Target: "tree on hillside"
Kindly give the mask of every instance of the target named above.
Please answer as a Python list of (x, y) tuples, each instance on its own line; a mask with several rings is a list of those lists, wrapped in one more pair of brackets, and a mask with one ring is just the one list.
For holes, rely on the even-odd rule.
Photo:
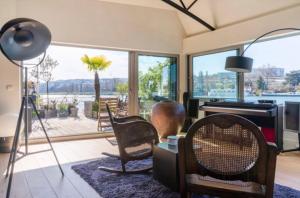
[(288, 85), (289, 84), (293, 86), (296, 86), (300, 84), (300, 70), (296, 70), (298, 71), (291, 71), (291, 72), (286, 74), (286, 79), (285, 79)]
[(297, 87), (300, 83), (300, 70), (295, 70), (297, 71), (292, 71), (286, 74), (285, 83), (286, 84), (289, 86), (291, 91), (295, 91), (296, 85)]
[(246, 81), (245, 79), (245, 86), (244, 84), (245, 90), (248, 90), (251, 94), (253, 92), (254, 88), (253, 83), (251, 79), (247, 79)]
[(261, 76), (259, 76), (259, 79), (257, 81), (257, 87), (258, 89), (263, 91), (266, 90), (267, 90), (267, 85), (263, 77)]
[(124, 98), (124, 97), (128, 92), (128, 83), (118, 83), (116, 86), (116, 91), (120, 93), (122, 101)]
[(166, 67), (170, 66), (170, 65), (169, 61), (167, 61), (163, 63), (158, 63), (156, 66), (150, 67), (148, 71), (145, 73), (140, 72), (139, 77), (139, 93), (142, 97), (146, 99), (150, 99), (152, 98), (152, 94), (159, 91), (161, 89), (162, 83), (162, 72), (164, 67)]
[(202, 71), (200, 71), (197, 78), (197, 83), (196, 81), (197, 85), (196, 86), (198, 87), (198, 91), (200, 95), (203, 95), (204, 93), (204, 89), (205, 85), (204, 80), (204, 76)]
[(275, 75), (274, 72), (274, 68), (276, 67), (269, 65), (271, 64), (266, 64), (268, 65), (263, 65), (260, 69), (260, 75), (262, 75), (262, 76), (265, 80), (266, 87), (269, 87), (269, 79)]

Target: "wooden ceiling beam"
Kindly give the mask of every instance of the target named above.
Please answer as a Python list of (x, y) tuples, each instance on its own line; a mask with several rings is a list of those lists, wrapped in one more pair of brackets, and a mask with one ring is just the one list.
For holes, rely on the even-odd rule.
[(199, 0), (194, 0), (187, 8), (187, 10), (191, 9), (191, 7)]
[(186, 9), (187, 9), (183, 1), (184, 0), (180, 0), (180, 2), (183, 8)]
[[(179, 5), (175, 3), (171, 0), (161, 0), (164, 2), (178, 10), (192, 18), (210, 30), (213, 31), (216, 29), (209, 24), (200, 18), (189, 11), (188, 10), (187, 8), (182, 7)], [(192, 5), (188, 6), (191, 7), (191, 6)]]

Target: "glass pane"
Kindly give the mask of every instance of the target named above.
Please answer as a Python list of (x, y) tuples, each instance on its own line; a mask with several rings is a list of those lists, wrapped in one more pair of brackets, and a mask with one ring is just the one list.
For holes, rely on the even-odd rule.
[(263, 99), (275, 100), (279, 103), (284, 103), (284, 101), (300, 101), (300, 85), (299, 87), (300, 79), (300, 71), (299, 73), (300, 65), (299, 53), (300, 47), (300, 36), (292, 36), (258, 43), (254, 44), (246, 51), (245, 55), (254, 59), (253, 68), (251, 73), (245, 73), (245, 98), (254, 100)]
[(173, 57), (154, 56), (142, 55), (138, 55), (138, 73), (139, 87), (138, 93), (139, 109), (140, 115), (147, 119), (151, 110), (152, 105), (156, 102), (163, 100), (177, 100), (177, 58)]
[[(111, 99), (118, 105), (117, 117), (127, 113), (128, 95), (128, 64), (129, 56), (128, 52), (96, 49), (52, 45), (48, 48), (46, 58), (42, 65), (29, 71), (32, 84), (31, 88), (31, 92), (37, 99), (37, 105), (47, 125), (47, 131), (50, 136), (63, 136), (102, 132), (111, 132), (108, 120), (104, 121), (100, 120), (103, 127), (98, 128), (98, 110), (101, 114), (104, 109), (99, 109), (99, 105), (95, 102), (100, 99), (95, 97), (95, 77), (97, 80), (96, 71), (98, 75), (100, 87), (100, 97), (106, 100)], [(89, 69), (87, 65), (83, 63), (81, 59), (85, 54), (90, 57), (101, 56), (105, 56), (108, 61), (111, 61), (111, 65), (104, 69), (98, 67), (98, 70)], [(30, 138), (39, 138), (43, 135), (36, 121)], [(37, 118), (33, 114), (33, 119)]]
[[(253, 45), (246, 51), (245, 55), (254, 59), (252, 72), (245, 74), (245, 78), (244, 91), (246, 100), (276, 100), (276, 103), (285, 105), (285, 101), (296, 102), (300, 102), (300, 61), (299, 57), (300, 45), (300, 36), (292, 36), (256, 43)], [(297, 134), (285, 129), (284, 130), (284, 149), (288, 149), (295, 148), (299, 146)]]
[(235, 72), (230, 72), (225, 70), (225, 62), (227, 57), (237, 55), (238, 50), (232, 50), (230, 51), (220, 52), (206, 55), (196, 56), (192, 58), (192, 78), (193, 76), (192, 85), (192, 91), (193, 97), (208, 98), (237, 98), (237, 80)]

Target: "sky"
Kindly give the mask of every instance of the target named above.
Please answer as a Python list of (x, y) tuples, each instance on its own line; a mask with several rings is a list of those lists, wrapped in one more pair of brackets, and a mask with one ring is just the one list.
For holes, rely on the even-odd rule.
[(170, 58), (168, 57), (151, 56), (145, 55), (139, 55), (138, 59), (138, 63), (139, 71), (144, 72), (142, 73), (146, 73), (150, 67), (156, 66), (157, 64), (161, 63), (165, 63), (166, 61), (170, 61)]
[(225, 61), (228, 56), (233, 56), (237, 55), (237, 50), (229, 50), (231, 51), (222, 52), (211, 54), (199, 56), (193, 58), (193, 74), (196, 75), (197, 75), (202, 71), (204, 76), (206, 73), (206, 71), (209, 75), (225, 71), (224, 69), (225, 65)]
[[(111, 66), (105, 70), (99, 73), (100, 78), (128, 78), (129, 53), (125, 51), (108, 50), (94, 49), (75, 47), (52, 45), (47, 49), (47, 55), (48, 55), (55, 60), (57, 60), (59, 64), (53, 71), (53, 80), (74, 79), (93, 79), (95, 75), (87, 70), (87, 66), (82, 63), (80, 59), (85, 53), (89, 56), (104, 55), (108, 60), (112, 61)], [(151, 67), (155, 66), (159, 63), (163, 63), (169, 59), (168, 57), (162, 57), (143, 55), (139, 55), (138, 61), (139, 67), (139, 71), (142, 71), (144, 73)], [(38, 62), (35, 60), (31, 60), (31, 62)]]
[(128, 78), (128, 52), (123, 51), (119, 51), (105, 50), (84, 48), (52, 45), (47, 49), (47, 55), (51, 56), (55, 60), (57, 60), (59, 64), (53, 71), (53, 80), (74, 79), (94, 79), (94, 73), (88, 71), (87, 66), (83, 64), (80, 60), (82, 56), (86, 54), (89, 56), (104, 55), (108, 60), (112, 61), (111, 66), (105, 70), (99, 73), (100, 78)]
[[(254, 60), (253, 66), (254, 68), (270, 64), (271, 66), (280, 67), (284, 68), (286, 73), (293, 70), (300, 70), (300, 36), (292, 36), (290, 37), (280, 38), (267, 41), (260, 42), (253, 45), (246, 51), (245, 56), (253, 58)], [(210, 74), (216, 73), (221, 71), (225, 71), (224, 69), (226, 57), (230, 55), (235, 55), (235, 50), (231, 51), (223, 52), (211, 55), (205, 55), (193, 58), (194, 66), (193, 70), (196, 75), (202, 70), (205, 74), (206, 70)]]
[[(108, 60), (112, 61), (112, 65), (104, 71), (100, 71), (100, 78), (128, 78), (129, 53), (125, 51), (106, 50), (75, 47), (52, 45), (47, 49), (47, 54), (60, 63), (53, 72), (54, 80), (71, 79), (94, 79), (94, 74), (88, 71), (86, 65), (83, 64), (80, 59), (85, 53), (90, 56), (101, 55), (106, 56)], [(292, 70), (300, 69), (300, 36), (291, 36), (257, 43), (253, 45), (246, 51), (245, 55), (254, 59), (254, 63), (253, 68), (269, 64), (272, 66), (283, 67), (286, 73)], [(216, 73), (224, 71), (225, 61), (227, 56), (236, 55), (236, 50), (229, 51), (195, 57), (193, 60), (194, 65), (193, 70), (196, 75), (201, 71), (204, 73), (208, 72), (210, 74)], [(150, 67), (157, 64), (157, 63), (166, 61), (168, 58), (164, 57), (146, 56), (138, 56), (139, 71), (145, 72)]]

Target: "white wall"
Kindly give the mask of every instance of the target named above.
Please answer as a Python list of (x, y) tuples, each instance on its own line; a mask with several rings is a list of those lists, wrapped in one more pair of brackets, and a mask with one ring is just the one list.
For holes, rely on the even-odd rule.
[[(73, 44), (98, 47), (132, 50), (180, 54), (182, 50), (182, 40), (184, 37), (184, 30), (175, 12), (161, 9), (141, 7), (97, 1), (98, 0), (0, 0), (0, 25), (15, 17), (26, 17), (35, 19), (43, 23), (48, 26), (52, 33), (52, 41), (59, 43)], [(5, 106), (9, 112), (18, 112), (20, 103), (20, 77), (18, 69), (14, 66), (0, 53), (0, 106)]]
[[(293, 8), (258, 18), (257, 18), (240, 23), (230, 26), (218, 29), (216, 31), (205, 33), (187, 38), (183, 39), (183, 52), (186, 54), (201, 52), (222, 48), (230, 46), (244, 43), (250, 41), (267, 32), (275, 29), (287, 27), (296, 27), (300, 28), (300, 22), (299, 18), (300, 14), (300, 6), (298, 6)], [(277, 34), (282, 34), (282, 31)]]
[[(19, 69), (14, 65), (7, 60), (1, 52), (0, 54), (0, 108), (2, 108), (0, 112), (3, 111), (3, 108), (7, 111), (15, 113), (17, 113), (19, 109), (20, 100), (19, 73)], [(0, 1), (0, 26), (4, 25), (8, 20), (15, 18), (16, 14), (16, 7), (15, 0), (8, 0), (6, 1)], [(1, 136), (1, 132), (0, 130), (0, 134)]]
[[(226, 27), (218, 29), (216, 31), (205, 33), (183, 39), (183, 56), (188, 54), (204, 52), (223, 48), (246, 43), (253, 40), (259, 36), (269, 31), (280, 28), (291, 27), (296, 27), (300, 28), (300, 6), (292, 8), (258, 18), (246, 21), (241, 23)], [(181, 87), (186, 87), (186, 76), (182, 76), (181, 82), (185, 82), (185, 85), (181, 85)], [(279, 32), (276, 34), (282, 34), (287, 32)], [(186, 65), (181, 65), (182, 68), (186, 68)]]
[(53, 36), (53, 41), (67, 43), (71, 43), (129, 50), (137, 50), (159, 52), (179, 54), (182, 49), (182, 40), (184, 36), (183, 28), (175, 12), (161, 9), (142, 7), (91, 0), (17, 0), (17, 17), (29, 17), (41, 21), (49, 27)]

